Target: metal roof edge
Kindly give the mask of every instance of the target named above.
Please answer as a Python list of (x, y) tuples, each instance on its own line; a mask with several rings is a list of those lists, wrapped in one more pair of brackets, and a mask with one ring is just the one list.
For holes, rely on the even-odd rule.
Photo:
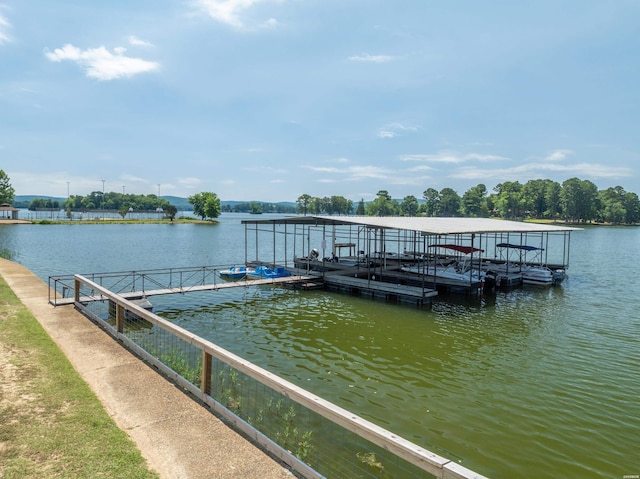
[(559, 232), (565, 232), (582, 230), (583, 228), (490, 218), (442, 217), (356, 216), (337, 216), (307, 215), (305, 216), (290, 216), (277, 218), (242, 220), (242, 224), (296, 224), (359, 225), (376, 228), (418, 231), (429, 234), (456, 234), (514, 232), (530, 233)]

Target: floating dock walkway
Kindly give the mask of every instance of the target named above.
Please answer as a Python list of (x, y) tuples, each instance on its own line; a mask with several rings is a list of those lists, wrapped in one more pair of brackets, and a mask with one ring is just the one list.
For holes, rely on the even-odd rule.
[(385, 281), (373, 279), (348, 276), (340, 274), (325, 273), (323, 278), (327, 289), (333, 291), (344, 292), (356, 296), (378, 298), (391, 302), (408, 303), (415, 304), (419, 306), (429, 303), (438, 295), (437, 291), (420, 287), (403, 284), (395, 284)]
[[(279, 278), (257, 279), (238, 280), (229, 282), (217, 282), (205, 284), (183, 285), (176, 287), (169, 287), (154, 289), (146, 289), (117, 293), (122, 297), (129, 300), (136, 300), (160, 295), (173, 294), (185, 294), (191, 292), (220, 290), (232, 288), (247, 287), (263, 285), (268, 285), (281, 284), (301, 289), (309, 289), (313, 287), (318, 287), (317, 278), (311, 276), (297, 275)], [(55, 306), (59, 306), (72, 304), (76, 301), (76, 297), (61, 297), (57, 295), (54, 297), (50, 297), (49, 302)], [(79, 302), (86, 303), (93, 301), (99, 301), (105, 299), (99, 294), (92, 294), (90, 295), (83, 295), (78, 298)], [(135, 272), (121, 272), (123, 278)], [(118, 273), (109, 273), (110, 277)], [(59, 290), (54, 285), (54, 290)], [(60, 277), (58, 281), (63, 281)]]

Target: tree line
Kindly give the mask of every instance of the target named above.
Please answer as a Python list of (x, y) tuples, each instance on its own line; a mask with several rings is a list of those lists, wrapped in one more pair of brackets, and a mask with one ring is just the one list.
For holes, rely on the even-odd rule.
[[(62, 203), (62, 208), (66, 210), (72, 210), (76, 211), (83, 210), (119, 210), (123, 208), (139, 211), (148, 211), (167, 208), (170, 204), (166, 199), (160, 198), (153, 194), (146, 195), (126, 194), (111, 192), (95, 191), (86, 196), (78, 195), (72, 195)], [(30, 209), (35, 206), (36, 199), (31, 202)]]
[(250, 213), (255, 214), (269, 213), (284, 214), (291, 214), (296, 213), (296, 207), (287, 205), (262, 202), (253, 201), (249, 202), (243, 202), (232, 204), (222, 204), (222, 212)]
[(547, 179), (531, 180), (523, 184), (517, 181), (499, 183), (490, 193), (483, 183), (472, 187), (461, 196), (451, 188), (444, 188), (439, 191), (433, 188), (427, 188), (420, 199), (413, 195), (406, 196), (400, 201), (392, 198), (387, 190), (380, 190), (373, 201), (366, 204), (362, 198), (355, 208), (353, 202), (340, 196), (319, 198), (304, 194), (297, 199), (297, 213), (302, 214), (393, 216), (463, 217), (496, 217), (515, 220), (530, 218), (556, 220), (581, 223), (598, 222), (617, 224), (640, 224), (640, 201), (636, 193), (627, 192), (620, 186), (599, 190), (593, 182), (572, 177), (561, 184)]
[[(362, 199), (356, 204), (342, 196), (318, 197), (304, 194), (297, 198), (295, 212), (302, 214), (393, 216), (440, 216), (495, 217), (518, 220), (527, 218), (557, 220), (572, 222), (598, 222), (616, 224), (640, 224), (640, 201), (636, 193), (626, 191), (620, 186), (599, 190), (592, 181), (572, 178), (560, 183), (546, 179), (530, 180), (523, 184), (517, 181), (504, 182), (496, 185), (490, 193), (484, 184), (479, 184), (469, 189), (461, 196), (451, 188), (444, 188), (439, 191), (433, 188), (424, 189), (421, 198), (409, 194), (401, 200), (393, 199), (387, 190), (380, 190), (373, 201), (366, 203)], [(85, 196), (71, 196), (61, 204), (66, 211), (91, 210), (117, 210), (124, 218), (128, 211), (145, 211), (162, 209), (172, 219), (178, 210), (166, 200), (155, 195), (137, 195), (95, 191)], [(193, 205), (195, 214), (204, 218), (217, 218), (222, 210), (219, 197), (213, 192), (202, 192), (188, 197), (189, 203)], [(249, 202), (235, 207), (235, 211), (292, 213), (268, 203)], [(0, 169), (0, 203), (13, 203), (15, 192), (6, 173)], [(45, 208), (56, 208), (60, 206), (57, 201), (33, 199), (28, 209)]]

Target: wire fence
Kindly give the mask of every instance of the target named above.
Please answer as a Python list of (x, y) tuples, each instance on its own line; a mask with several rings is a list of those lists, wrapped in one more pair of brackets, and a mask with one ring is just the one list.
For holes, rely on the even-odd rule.
[(78, 309), (181, 386), (202, 400), (214, 411), (306, 478), (412, 479), (417, 478), (483, 478), (457, 463), (435, 454), (308, 392), (265, 370), (163, 319), (137, 304), (80, 275), (74, 277), (75, 304)]

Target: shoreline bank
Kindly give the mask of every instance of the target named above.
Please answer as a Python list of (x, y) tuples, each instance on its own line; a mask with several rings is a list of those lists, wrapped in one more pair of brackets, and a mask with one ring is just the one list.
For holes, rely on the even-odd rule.
[(67, 357), (75, 369), (96, 395), (109, 415), (124, 432), (134, 441), (151, 468), (159, 473), (162, 478), (207, 479), (211, 478), (288, 479), (294, 477), (291, 472), (215, 416), (200, 404), (180, 390), (115, 341), (71, 306), (52, 307), (47, 300), (48, 286), (27, 268), (17, 263), (0, 258), (0, 275)]

